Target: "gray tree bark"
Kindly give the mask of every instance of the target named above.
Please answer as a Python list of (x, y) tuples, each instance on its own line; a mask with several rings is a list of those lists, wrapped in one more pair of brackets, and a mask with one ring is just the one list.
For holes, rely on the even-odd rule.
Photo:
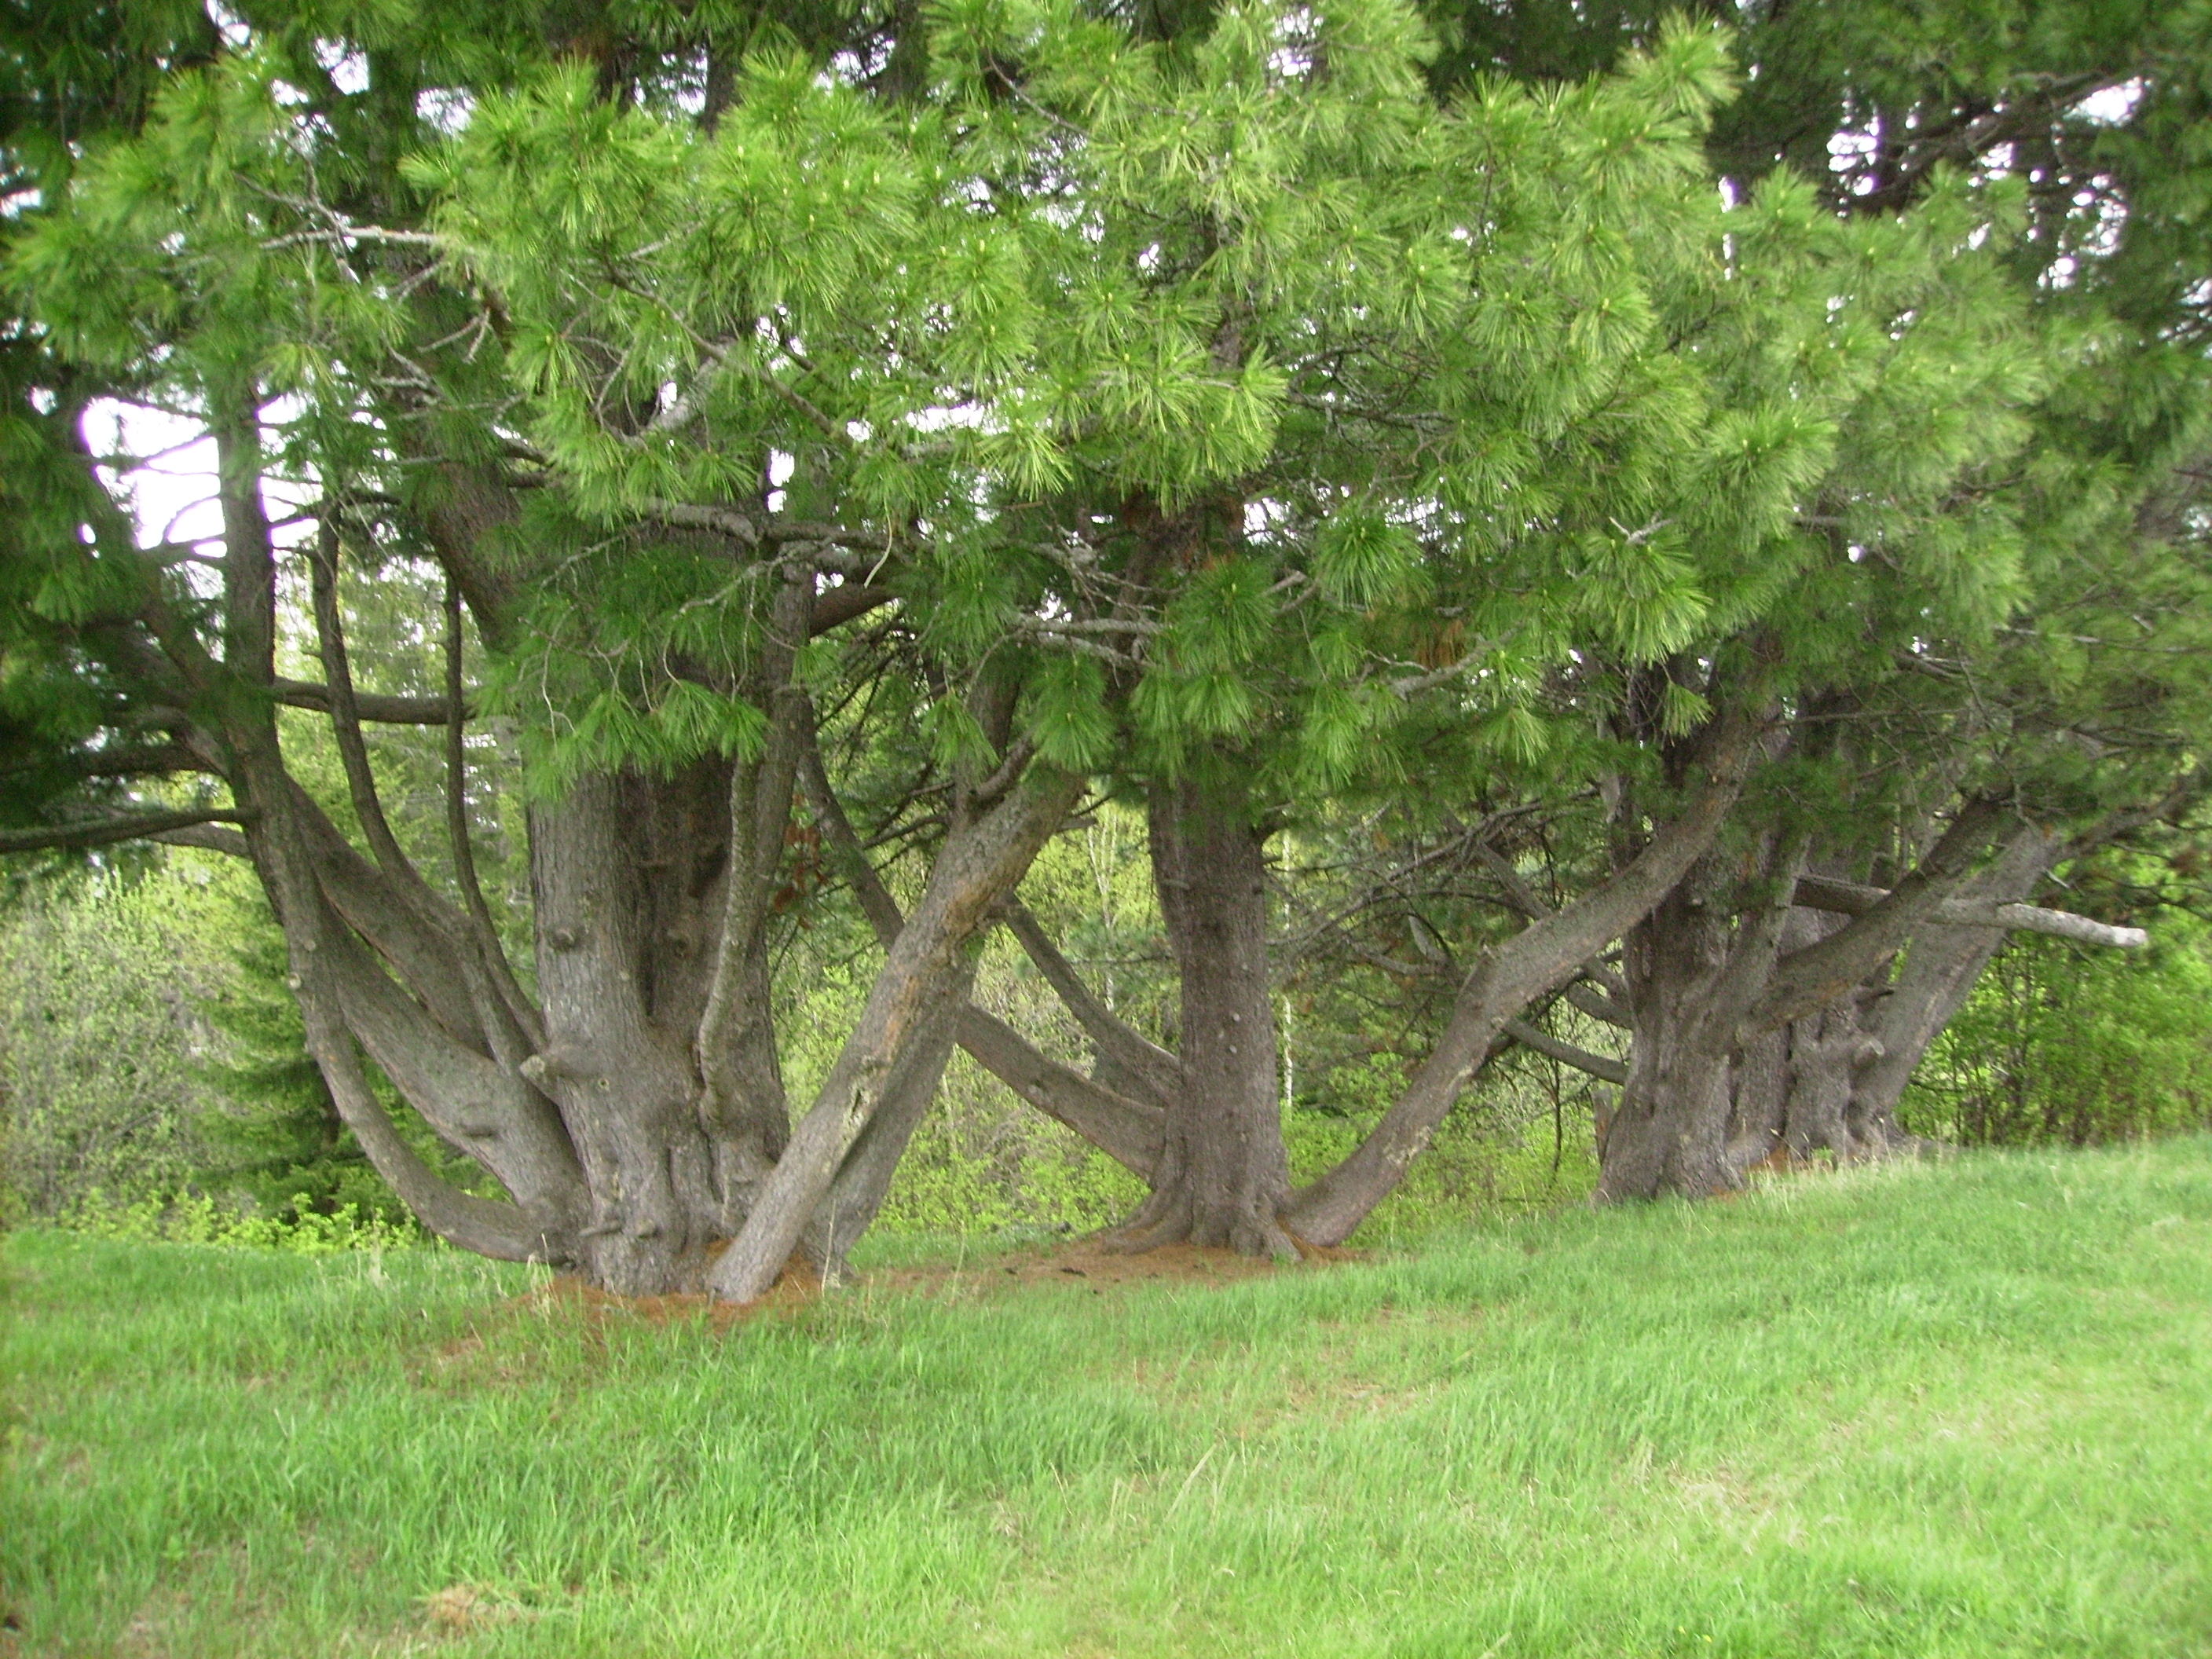
[[(1978, 920), (2027, 896), (2059, 856), (2061, 841), (2037, 826), (2001, 823), (1994, 808), (1970, 801), (1916, 870), (1891, 891), (1769, 865), (1770, 901), (1749, 919), (1729, 914), (1728, 885), (1709, 865), (1668, 897), (1632, 936), (1629, 956), (1634, 1018), (1628, 1084), (1601, 1136), (1601, 1200), (1735, 1190), (1753, 1166), (1805, 1161), (1824, 1152), (1847, 1163), (1883, 1157), (1912, 1144), (1894, 1117), (1903, 1088), (1928, 1044), (1957, 1010), (2002, 940), (2002, 931)], [(1972, 860), (1996, 838), (1996, 856), (1977, 871)]]
[(1101, 1052), (1135, 1076), (1172, 1085), (1150, 1194), (1135, 1215), (1111, 1237), (1115, 1248), (1135, 1251), (1176, 1242), (1233, 1249), (1242, 1254), (1295, 1257), (1297, 1247), (1279, 1219), (1291, 1192), (1282, 1136), (1267, 944), (1264, 832), (1255, 823), (1233, 762), (1154, 785), (1150, 813), (1150, 844), (1160, 907), (1179, 973), (1181, 1046), (1172, 1073), (1153, 1053), (1123, 1041)]
[(1655, 825), (1642, 846), (1613, 875), (1559, 911), (1549, 913), (1479, 959), (1459, 989), (1450, 1018), (1431, 1054), (1405, 1091), (1356, 1150), (1322, 1177), (1295, 1194), (1285, 1214), (1287, 1226), (1312, 1244), (1338, 1244), (1398, 1185), (1515, 1018), (1534, 1002), (1569, 985), (1595, 957), (1658, 906), (1710, 849), (1736, 800), (1759, 750), (1762, 721), (1744, 711), (1728, 710), (1712, 722), (1680, 760), (1686, 798), (1673, 817)]
[[(351, 686), (337, 599), (338, 536), (326, 535), (315, 564), (315, 613), (327, 679), (313, 700), (331, 716), (368, 857), (288, 774), (273, 713), (287, 690), (273, 676), (276, 555), (260, 501), (258, 416), (244, 393), (221, 419), (226, 631), (219, 659), (156, 601), (146, 622), (168, 675), (203, 723), (193, 739), (233, 788), (243, 830), (207, 842), (252, 858), (284, 929), (311, 1048), (343, 1115), (373, 1162), (427, 1226), (465, 1249), (572, 1267), (608, 1290), (643, 1294), (706, 1288), (757, 1295), (805, 1231), (832, 1262), (872, 1217), (957, 1030), (977, 930), (1064, 815), (1080, 781), (1024, 766), (1016, 752), (989, 787), (970, 784), (914, 926), (904, 929), (823, 1102), (792, 1132), (769, 1021), (767, 927), (810, 719), (793, 674), (798, 645), (889, 597), (837, 589), (818, 607), (809, 557), (794, 544), (770, 568), (761, 647), (735, 691), (769, 710), (763, 751), (739, 763), (705, 761), (671, 776), (592, 775), (529, 815), (536, 996), (525, 995), (473, 891), (449, 896), (422, 878), (386, 819), (360, 727), (365, 710), (419, 720), (418, 700), (362, 699)], [(488, 637), (499, 638), (512, 591), (477, 558), (476, 540), (512, 516), (505, 489), (462, 471), (429, 518), (433, 543)], [(416, 1154), (368, 1081), (371, 1060), (440, 1139), (472, 1157), (507, 1189), (506, 1202), (459, 1191)], [(448, 724), (448, 843), (465, 878), (471, 862), (459, 742), (459, 601), (448, 601), (447, 692), (435, 711)], [(992, 693), (1010, 716), (1011, 689)]]
[(1042, 768), (949, 835), (921, 901), (894, 940), (857, 1024), (805, 1117), (800, 1121), (738, 1236), (715, 1265), (708, 1282), (716, 1294), (734, 1302), (755, 1299), (773, 1286), (866, 1130), (896, 1094), (900, 1067), (927, 1047), (965, 1000), (970, 945), (1080, 796), (1083, 779)]
[[(1757, 753), (1760, 724), (1738, 712), (1719, 718), (1680, 758), (1686, 797), (1674, 817), (1656, 825), (1643, 847), (1609, 879), (1557, 913), (1528, 899), (1532, 926), (1481, 958), (1461, 985), (1446, 1030), (1408, 1087), (1352, 1154), (1310, 1186), (1286, 1194), (1274, 1219), (1289, 1241), (1329, 1247), (1341, 1243), (1398, 1185), (1482, 1065), (1515, 1039), (1511, 1029), (1525, 1010), (1594, 968), (1594, 958), (1665, 896), (1713, 842)], [(1129, 1229), (1140, 1243), (1157, 1215), (1171, 1222), (1158, 1241), (1176, 1236), (1188, 1186), (1169, 1149), (1177, 1144), (1176, 1120), (1202, 1097), (1183, 1082), (1188, 1058), (1165, 1053), (1119, 1021), (1095, 999), (1031, 919), (1017, 910), (1012, 920), (1018, 937), (1099, 1048), (1101, 1076), (1087, 1079), (1054, 1065), (997, 1021), (981, 1025), (972, 1010), (962, 1029), (969, 1050), (1035, 1106), (1073, 1127), (1153, 1182), (1155, 1192)], [(1610, 994), (1589, 987), (1581, 1003), (1610, 1021), (1627, 1020)], [(1222, 1011), (1243, 1012), (1252, 1000), (1249, 979), (1242, 1000)], [(1109, 1065), (1118, 1088), (1103, 1082)]]

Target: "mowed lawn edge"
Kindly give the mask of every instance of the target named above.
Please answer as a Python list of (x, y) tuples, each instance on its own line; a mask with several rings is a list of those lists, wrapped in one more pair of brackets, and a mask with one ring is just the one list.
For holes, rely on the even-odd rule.
[(1785, 1180), (1733, 1201), (1559, 1214), (1476, 1226), (1405, 1255), (1208, 1287), (1053, 1285), (977, 1294), (975, 1273), (900, 1290), (864, 1287), (721, 1332), (702, 1318), (649, 1319), (543, 1293), (544, 1276), (430, 1249), (316, 1258), (21, 1232), (0, 1244), (0, 1359), (7, 1449), (0, 1481), (0, 1650), (31, 1655), (1405, 1655), (2212, 1654), (2212, 1138), (2094, 1152), (1993, 1155)]

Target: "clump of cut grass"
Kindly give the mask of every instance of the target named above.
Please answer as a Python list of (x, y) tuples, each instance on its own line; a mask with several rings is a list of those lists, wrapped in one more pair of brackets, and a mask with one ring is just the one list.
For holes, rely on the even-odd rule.
[(1738, 1201), (1492, 1221), (1402, 1255), (1200, 1289), (1022, 1285), (988, 1297), (866, 1285), (717, 1335), (707, 1320), (648, 1320), (539, 1292), (541, 1277), (435, 1250), (313, 1258), (28, 1233), (5, 1243), (8, 1468), (0, 1480), (0, 1587), (25, 1654), (283, 1655), (417, 1650), (459, 1655), (1432, 1655), (2193, 1654), (2212, 1623), (2212, 1139), (2078, 1155), (1992, 1156), (1780, 1182)]

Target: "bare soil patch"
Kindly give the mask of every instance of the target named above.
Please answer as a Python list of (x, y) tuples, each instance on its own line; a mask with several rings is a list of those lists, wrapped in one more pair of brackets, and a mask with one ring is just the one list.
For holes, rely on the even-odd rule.
[[(862, 1273), (841, 1287), (837, 1294), (881, 1294), (965, 1300), (1042, 1287), (1096, 1294), (1145, 1285), (1212, 1288), (1364, 1258), (1364, 1251), (1311, 1247), (1297, 1264), (1241, 1255), (1227, 1249), (1176, 1244), (1138, 1254), (1118, 1253), (1095, 1239), (1079, 1239), (1045, 1249)], [(540, 1314), (558, 1310), (596, 1324), (634, 1321), (656, 1325), (703, 1320), (719, 1334), (758, 1316), (790, 1316), (822, 1300), (823, 1288), (818, 1275), (805, 1268), (788, 1270), (765, 1297), (738, 1305), (702, 1293), (629, 1297), (604, 1291), (568, 1275), (556, 1276), (540, 1288), (502, 1304), (502, 1310)], [(448, 1346), (452, 1358), (481, 1342), (474, 1335)]]
[(1282, 1264), (1267, 1257), (1247, 1257), (1224, 1248), (1170, 1244), (1138, 1254), (1118, 1252), (1097, 1239), (1079, 1239), (1042, 1249), (991, 1256), (975, 1262), (936, 1263), (922, 1267), (882, 1270), (860, 1276), (862, 1287), (895, 1291), (928, 1292), (967, 1290), (982, 1293), (1020, 1286), (1046, 1285), (1101, 1292), (1120, 1287), (1148, 1285), (1215, 1287), (1336, 1262), (1362, 1259), (1364, 1252), (1313, 1247), (1297, 1264)]

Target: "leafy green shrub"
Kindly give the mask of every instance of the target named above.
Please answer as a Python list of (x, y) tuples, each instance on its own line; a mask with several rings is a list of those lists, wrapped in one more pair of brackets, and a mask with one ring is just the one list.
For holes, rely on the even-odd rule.
[[(231, 971), (198, 1008), (216, 1037), (198, 1068), (213, 1098), (198, 1125), (203, 1159), (192, 1174), (198, 1186), (226, 1195), (235, 1207), (298, 1226), (351, 1211), (385, 1230), (421, 1235), (408, 1210), (374, 1168), (342, 1120), (317, 1066), (307, 1053), (302, 1018), (285, 981), (287, 968), (283, 938), (257, 896), (229, 953)], [(483, 1180), (479, 1166), (441, 1156), (413, 1115), (399, 1105), (395, 1091), (384, 1088), (387, 1107), (428, 1161), (468, 1187)]]
[(2033, 935), (2015, 939), (1999, 953), (1964, 1008), (1930, 1048), (1901, 1105), (1899, 1120), (1916, 1133), (1966, 1146), (2087, 1145), (2212, 1127), (2212, 969), (2203, 926), (2170, 912), (2153, 930), (2153, 945), (2145, 951), (2101, 951)]
[[(258, 893), (228, 864), (183, 854), (140, 869), (21, 892), (0, 929), (0, 1215), (42, 1219), (102, 1235), (320, 1249), (422, 1239), (422, 1233), (345, 1129), (307, 1051), (299, 1012), (286, 984), (283, 941)], [(443, 1147), (386, 1085), (388, 1108), (422, 1157), (465, 1180), (483, 1172)]]
[(0, 927), (0, 1184), (16, 1213), (53, 1218), (94, 1189), (133, 1198), (185, 1183), (205, 1160), (198, 1126), (215, 1102), (200, 1068), (214, 1036), (198, 1011), (223, 971), (204, 942), (215, 935), (225, 904), (208, 884), (155, 878), (129, 884), (113, 878), (22, 893)]
[(151, 1195), (125, 1203), (111, 1203), (97, 1188), (77, 1200), (58, 1218), (68, 1229), (102, 1238), (275, 1249), (313, 1255), (355, 1250), (408, 1248), (424, 1244), (427, 1237), (410, 1221), (396, 1224), (349, 1202), (331, 1214), (317, 1210), (308, 1194), (296, 1194), (277, 1214), (255, 1214), (224, 1204), (205, 1193), (184, 1192), (172, 1196)]

